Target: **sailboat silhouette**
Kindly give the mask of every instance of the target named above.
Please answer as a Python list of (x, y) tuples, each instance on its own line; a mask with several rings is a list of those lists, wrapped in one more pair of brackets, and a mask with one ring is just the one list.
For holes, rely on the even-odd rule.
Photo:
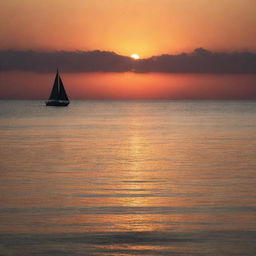
[(45, 102), (47, 106), (68, 106), (69, 102), (68, 96), (67, 96), (63, 83), (59, 74), (58, 68), (57, 71), (55, 79), (51, 93), (49, 99)]

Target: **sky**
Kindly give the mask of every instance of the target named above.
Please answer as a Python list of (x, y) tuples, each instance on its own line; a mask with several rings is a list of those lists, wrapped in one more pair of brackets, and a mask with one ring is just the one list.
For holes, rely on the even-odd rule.
[(256, 51), (256, 0), (140, 0), (37, 0), (0, 0), (0, 32), (1, 36), (0, 43), (0, 49), (43, 50), (100, 50), (113, 51), (119, 54), (129, 56), (133, 53), (137, 53), (142, 57), (148, 57), (165, 53), (177, 53), (185, 51), (191, 51), (196, 48), (201, 47), (215, 51), (245, 50)]
[[(241, 74), (235, 76), (228, 74), (217, 75), (209, 74), (165, 74), (149, 73), (145, 74), (127, 73), (108, 73), (62, 73), (61, 76), (65, 86), (68, 95), (71, 100), (78, 99), (87, 99), (92, 100), (96, 99), (103, 100), (141, 100), (139, 99), (148, 100), (213, 100), (217, 99), (222, 100), (228, 99), (245, 100), (245, 99), (256, 100), (256, 88), (255, 83), (256, 79), (256, 75)], [(55, 74), (44, 73), (16, 72), (6, 72), (0, 75), (0, 79), (5, 86), (0, 86), (0, 98), (5, 99), (37, 99), (44, 100), (48, 98), (50, 94)]]
[[(0, 98), (43, 98), (47, 97), (54, 78), (54, 73), (58, 65), (64, 73), (63, 81), (71, 98), (106, 99), (244, 99), (256, 98), (255, 87), (256, 75), (240, 76), (226, 76), (220, 75), (218, 79), (212, 75), (207, 77), (191, 76), (157, 74), (151, 72), (172, 73), (173, 68), (178, 72), (202, 71), (213, 73), (225, 73), (231, 69), (231, 73), (248, 73), (255, 74), (256, 60), (256, 0), (250, 0), (72, 0), (0, 0)], [(143, 59), (135, 62), (126, 57), (135, 53)], [(181, 56), (177, 58), (161, 56), (163, 54), (169, 54)], [(120, 72), (116, 74), (105, 74), (101, 72)], [(64, 55), (56, 60), (51, 56)], [(239, 56), (231, 52), (243, 52)], [(87, 72), (87, 75), (79, 75), (79, 72)], [(90, 75), (90, 70), (99, 73)], [(189, 54), (185, 56), (180, 54), (184, 52)], [(194, 51), (199, 48), (207, 50)], [(74, 71), (78, 74), (67, 74)], [(88, 53), (96, 50), (101, 52)], [(72, 62), (69, 56), (73, 56)], [(248, 56), (247, 52), (253, 53)]]

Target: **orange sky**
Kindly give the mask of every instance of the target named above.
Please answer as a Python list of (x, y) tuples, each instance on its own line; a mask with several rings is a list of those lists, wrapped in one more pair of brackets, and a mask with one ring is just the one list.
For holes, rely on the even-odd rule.
[[(187, 74), (162, 74), (152, 73), (146, 74), (124, 73), (64, 73), (61, 74), (67, 93), (71, 99), (112, 99), (116, 100), (139, 99), (173, 99), (171, 100), (180, 99), (256, 99), (256, 87), (255, 85), (256, 75), (235, 75)], [(24, 72), (6, 72), (0, 74), (0, 99), (47, 99), (50, 93), (54, 79), (55, 74), (43, 74)]]
[[(136, 53), (143, 57), (168, 53), (189, 52), (199, 47), (214, 51), (248, 50), (256, 52), (256, 0), (72, 0), (0, 0), (0, 49), (39, 50), (100, 50), (113, 51), (119, 54), (126, 55)], [(119, 74), (63, 74), (65, 86), (71, 99), (77, 98), (102, 99), (233, 99), (256, 98), (255, 76), (203, 76), (144, 74), (123, 73)], [(1, 98), (35, 98), (46, 99), (50, 91), (54, 75), (8, 72), (0, 74), (0, 88)]]
[(135, 52), (144, 57), (166, 53), (176, 53), (184, 51), (190, 51), (198, 47), (202, 47), (212, 50), (256, 50), (256, 0), (250, 0), (119, 0), (9, 0), (1, 0), (0, 5), (0, 49), (31, 49), (54, 50), (92, 50), (97, 49), (114, 51), (120, 54), (129, 55)]

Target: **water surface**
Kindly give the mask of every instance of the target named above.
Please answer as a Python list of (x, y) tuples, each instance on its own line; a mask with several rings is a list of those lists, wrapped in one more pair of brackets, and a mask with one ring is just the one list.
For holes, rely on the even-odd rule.
[(0, 169), (0, 255), (67, 255), (71, 256), (90, 255), (110, 256), (133, 255), (221, 255), (256, 255), (256, 218), (255, 180), (256, 173), (256, 102), (252, 101), (72, 101), (68, 108), (45, 107), (42, 101), (0, 101)]

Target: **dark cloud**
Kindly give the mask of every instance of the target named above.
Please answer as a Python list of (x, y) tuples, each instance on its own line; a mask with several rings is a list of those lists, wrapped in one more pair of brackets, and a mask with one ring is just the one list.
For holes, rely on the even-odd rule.
[(21, 51), (9, 50), (7, 51), (0, 51), (0, 66), (1, 70), (6, 71), (13, 71), (11, 70), (21, 71), (51, 72), (58, 67), (65, 72), (124, 72), (131, 69), (131, 58), (119, 55), (112, 52), (100, 51), (87, 51), (89, 52), (79, 51), (72, 52), (64, 51), (47, 52), (25, 51)]
[(113, 52), (101, 51), (64, 51), (46, 52), (28, 51), (4, 50), (0, 51), (0, 69), (3, 71), (23, 71), (46, 72), (51, 72), (58, 67), (64, 72), (125, 72), (129, 71), (141, 73), (153, 72), (174, 73), (228, 73), (237, 74), (241, 73), (248, 74), (256, 73), (256, 53), (246, 52), (214, 52), (208, 51), (202, 48), (198, 48), (191, 53), (185, 53), (174, 55), (165, 54), (135, 61), (129, 57), (119, 55)]

